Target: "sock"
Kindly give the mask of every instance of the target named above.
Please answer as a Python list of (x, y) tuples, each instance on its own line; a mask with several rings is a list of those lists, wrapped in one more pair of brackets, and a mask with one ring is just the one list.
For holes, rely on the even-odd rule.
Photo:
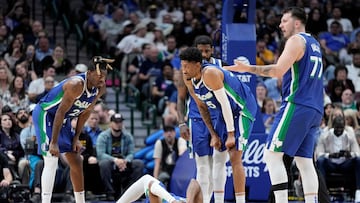
[(74, 192), (75, 200), (76, 203), (85, 203), (85, 198), (84, 191), (80, 191), (82, 192)]
[(278, 190), (274, 191), (275, 201), (278, 202), (288, 202), (288, 190), (286, 189), (282, 190)]
[(41, 178), (42, 192), (42, 203), (50, 203), (51, 201), (52, 193), (55, 179), (56, 171), (56, 170), (58, 166), (58, 157), (52, 157), (44, 156), (44, 167)]
[(116, 203), (126, 203), (133, 202), (140, 198), (144, 193), (146, 191), (148, 191), (148, 186), (151, 180), (159, 181), (149, 175), (144, 175), (134, 183), (127, 189)]
[(160, 182), (154, 182), (151, 187), (150, 190), (150, 192), (164, 200), (165, 200), (170, 203), (171, 203), (176, 199), (173, 196), (160, 185)]
[(224, 192), (214, 192), (214, 202), (217, 203), (224, 203)]
[(319, 202), (318, 199), (318, 195), (316, 194), (312, 194), (314, 195), (305, 195), (305, 203), (318, 203)]
[(360, 201), (360, 189), (357, 189), (355, 193), (355, 203), (359, 203)]
[(245, 193), (240, 194), (242, 193), (236, 193), (235, 195), (236, 203), (245, 203)]

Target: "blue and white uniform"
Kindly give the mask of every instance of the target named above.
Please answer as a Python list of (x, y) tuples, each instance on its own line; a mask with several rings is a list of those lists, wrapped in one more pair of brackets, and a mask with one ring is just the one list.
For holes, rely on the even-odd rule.
[[(244, 150), (248, 140), (248, 136), (250, 135), (255, 118), (256, 113), (257, 109), (257, 103), (249, 87), (240, 81), (236, 75), (229, 71), (225, 70), (218, 66), (211, 64), (203, 64), (203, 68), (205, 69), (209, 66), (218, 68), (223, 73), (224, 77), (223, 84), (229, 101), (231, 106), (232, 113), (234, 117), (235, 136), (236, 140), (236, 146), (237, 150)], [(201, 78), (199, 82), (192, 81), (194, 87), (194, 91), (198, 98), (204, 102), (207, 105), (211, 115), (215, 115), (218, 116), (214, 121), (213, 125), (220, 138), (222, 143), (225, 143), (227, 139), (227, 133), (226, 124), (222, 114), (221, 106), (219, 102), (216, 98), (213, 90), (206, 86)], [(221, 149), (225, 150), (225, 146), (223, 144)]]
[[(33, 112), (33, 117), (36, 133), (38, 144), (38, 153), (42, 155), (47, 155), (49, 142), (51, 140), (53, 123), (56, 115), (56, 112), (63, 98), (64, 93), (63, 86), (70, 79), (66, 79), (50, 90), (39, 102), (36, 106)], [(80, 115), (85, 109), (89, 107), (98, 94), (100, 89), (94, 87), (90, 90), (87, 89), (87, 82), (86, 73), (83, 73), (72, 77), (73, 78), (77, 78), (83, 81), (83, 93), (77, 98), (72, 106), (69, 110), (65, 115), (63, 123), (58, 140), (59, 149), (61, 153), (66, 152), (72, 151), (72, 140), (74, 136), (71, 126), (71, 119)]]
[(298, 35), (305, 41), (305, 47), (304, 56), (298, 61), (293, 64), (291, 68), (287, 71), (283, 77), (282, 92), (284, 98), (279, 112), (276, 116), (267, 141), (267, 148), (272, 151), (279, 152), (283, 152), (291, 156), (312, 157), (317, 134), (316, 133), (319, 127), (323, 113), (323, 106), (322, 59), (322, 55), (320, 49), (320, 45), (316, 39), (307, 33), (299, 33)]
[[(199, 111), (196, 103), (190, 95), (187, 103), (187, 107), (188, 113), (187, 111), (188, 122), (190, 133), (190, 140), (191, 138), (189, 149), (190, 147), (190, 156), (191, 156), (196, 153), (199, 156), (212, 156), (213, 152), (213, 148), (210, 145), (211, 138), (210, 133), (206, 125), (203, 120)], [(218, 59), (211, 57), (209, 62), (205, 61), (203, 62), (205, 63), (209, 63), (214, 64), (220, 67), (222, 66), (222, 63), (220, 59)], [(217, 117), (217, 113), (213, 112), (212, 111), (211, 116), (212, 120), (216, 121), (215, 120)]]

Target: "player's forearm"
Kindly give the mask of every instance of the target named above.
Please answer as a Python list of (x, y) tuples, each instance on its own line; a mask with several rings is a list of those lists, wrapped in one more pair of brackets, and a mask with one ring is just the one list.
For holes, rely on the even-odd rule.
[(276, 67), (275, 64), (272, 64), (270, 65), (261, 66), (255, 65), (250, 66), (250, 68), (248, 72), (253, 73), (257, 75), (263, 76), (266, 77), (280, 77), (282, 76), (278, 74), (280, 73), (278, 72)]
[(210, 133), (210, 134), (214, 134), (216, 133), (213, 127), (211, 118), (210, 113), (207, 107), (205, 106), (207, 105), (205, 105), (198, 106), (199, 108), (200, 113), (204, 122), (208, 129)]
[(185, 100), (181, 99), (178, 99), (177, 102), (177, 108), (178, 120), (179, 118), (178, 122), (180, 123), (184, 123), (185, 121)]

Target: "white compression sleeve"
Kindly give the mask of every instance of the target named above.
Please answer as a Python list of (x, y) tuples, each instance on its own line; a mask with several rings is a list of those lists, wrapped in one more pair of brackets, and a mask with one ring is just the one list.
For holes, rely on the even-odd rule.
[(224, 195), (226, 179), (226, 163), (228, 159), (228, 155), (227, 151), (219, 152), (220, 151), (214, 149), (213, 160), (213, 179), (214, 197), (215, 203), (223, 203), (224, 201)]
[(60, 158), (53, 156), (44, 156), (44, 166), (41, 178), (41, 183), (42, 199), (42, 203), (50, 203), (51, 201), (52, 194), (55, 178), (56, 172), (58, 165), (58, 159)]
[(318, 202), (318, 188), (319, 186), (317, 174), (314, 165), (312, 158), (307, 158), (295, 156), (295, 158), (294, 159), (299, 170), (302, 180), (303, 187), (305, 198), (305, 202), (307, 203)]
[(211, 180), (211, 173), (212, 163), (211, 159), (213, 159), (209, 156), (201, 156), (201, 157), (196, 154), (195, 155), (195, 156), (197, 172), (196, 178), (201, 188), (203, 195), (203, 202), (205, 203), (209, 203), (211, 198), (212, 192), (213, 192)]
[(159, 182), (158, 180), (149, 175), (144, 175), (129, 187), (120, 198), (116, 203), (126, 203), (133, 202), (139, 199), (144, 193), (144, 192), (148, 190), (149, 184), (152, 181), (154, 181), (155, 185), (158, 181)]
[(225, 88), (223, 87), (221, 88), (213, 91), (217, 100), (218, 100), (221, 106), (222, 113), (226, 124), (227, 130), (229, 132), (235, 131), (234, 130), (234, 120), (231, 108), (230, 103), (227, 96), (225, 92)]

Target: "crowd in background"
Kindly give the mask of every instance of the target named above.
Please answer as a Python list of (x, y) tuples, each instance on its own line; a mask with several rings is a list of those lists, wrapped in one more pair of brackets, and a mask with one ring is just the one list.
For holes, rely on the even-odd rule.
[[(157, 1), (135, 0), (80, 0), (76, 1), (54, 1), (58, 6), (60, 11), (71, 17), (71, 21), (80, 24), (86, 40), (86, 51), (89, 57), (98, 54), (116, 59), (113, 65), (122, 72), (121, 84), (132, 85), (141, 91), (142, 98), (156, 105), (159, 116), (176, 118), (176, 83), (178, 79), (180, 66), (179, 54), (182, 49), (191, 46), (195, 38), (200, 35), (209, 35), (214, 41), (214, 57), (220, 57), (221, 17), (222, 0), (177, 0)], [(86, 64), (76, 64), (67, 57), (65, 47), (61, 44), (54, 43), (54, 39), (48, 34), (50, 28), (44, 26), (39, 19), (32, 19), (30, 5), (24, 0), (8, 1), (6, 6), (1, 7), (0, 24), (0, 103), (1, 110), (0, 139), (0, 154), (9, 161), (5, 166), (10, 169), (11, 180), (8, 173), (0, 175), (0, 179), (10, 183), (13, 179), (29, 184), (33, 191), (39, 192), (40, 186), (35, 171), (37, 164), (42, 160), (27, 148), (27, 137), (33, 137), (31, 130), (31, 104), (35, 103), (62, 79), (88, 70)], [(282, 9), (291, 6), (304, 7), (308, 15), (307, 31), (319, 40), (323, 52), (324, 100), (324, 115), (320, 134), (326, 134), (332, 127), (334, 109), (340, 109), (349, 132), (360, 141), (360, 17), (360, 2), (355, 0), (291, 0), (257, 0), (255, 19), (257, 36), (256, 49), (256, 64), (262, 65), (275, 63), (283, 45), (279, 24)], [(280, 106), (281, 96), (281, 79), (258, 78), (256, 94), (266, 130), (270, 129), (273, 117)], [(111, 116), (115, 113), (106, 107), (106, 99), (97, 106), (87, 122), (84, 133), (90, 136), (94, 150), (86, 151), (87, 165), (96, 164), (99, 156), (96, 152), (97, 138), (101, 132), (111, 129)], [(235, 12), (234, 22), (238, 23), (245, 22), (248, 17), (245, 9)], [(62, 161), (64, 171), (66, 171), (66, 161)], [(93, 189), (90, 183), (87, 188)], [(84, 175), (92, 176), (89, 172)]]

